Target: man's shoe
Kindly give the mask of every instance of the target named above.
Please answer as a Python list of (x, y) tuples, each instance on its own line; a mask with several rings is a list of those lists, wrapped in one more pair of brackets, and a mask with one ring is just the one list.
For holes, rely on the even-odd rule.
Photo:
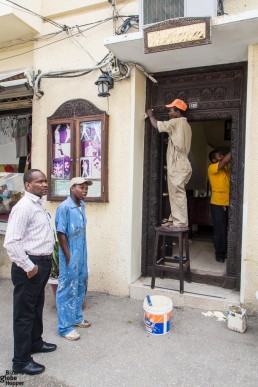
[(55, 351), (57, 347), (55, 344), (49, 343), (44, 342), (42, 346), (39, 350), (31, 351), (31, 354), (38, 353), (42, 353)]
[(80, 334), (75, 330), (72, 330), (71, 332), (63, 336), (64, 337), (69, 340), (74, 341), (79, 339), (80, 338)]
[(222, 263), (224, 263), (225, 260), (222, 258), (216, 258), (216, 261)]
[(21, 374), (36, 375), (41, 373), (45, 371), (45, 366), (35, 362), (32, 359), (32, 361), (27, 364), (27, 365), (22, 368), (13, 368), (13, 372), (17, 374)]

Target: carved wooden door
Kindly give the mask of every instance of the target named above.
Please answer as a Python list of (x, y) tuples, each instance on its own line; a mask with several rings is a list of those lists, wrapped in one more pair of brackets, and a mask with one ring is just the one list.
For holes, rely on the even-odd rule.
[[(242, 219), (244, 164), (246, 83), (247, 85), (246, 63), (240, 63), (223, 66), (218, 66), (186, 70), (176, 72), (155, 74), (158, 84), (147, 81), (147, 100), (146, 107), (161, 106), (177, 98), (184, 99), (187, 103), (198, 102), (198, 108), (188, 111), (188, 121), (196, 121), (223, 120), (232, 122), (231, 135), (231, 149), (232, 155), (231, 168), (229, 223), (227, 271), (222, 283), (225, 288), (240, 288), (241, 259)], [(164, 137), (151, 127), (149, 120), (147, 118), (145, 132), (144, 179), (143, 206), (142, 247), (142, 275), (151, 275), (155, 231), (155, 226), (160, 224), (161, 218), (162, 196), (162, 182), (163, 166), (161, 161), (164, 156), (164, 149), (163, 145)], [(162, 120), (168, 119), (166, 110), (161, 108), (156, 115), (157, 119)]]

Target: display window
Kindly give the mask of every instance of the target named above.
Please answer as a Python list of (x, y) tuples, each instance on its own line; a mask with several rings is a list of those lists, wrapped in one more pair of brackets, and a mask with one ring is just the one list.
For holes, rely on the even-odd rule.
[(107, 115), (104, 113), (99, 115), (81, 117), (70, 119), (48, 119), (48, 175), (49, 185), (48, 200), (62, 201), (69, 193), (69, 183), (72, 178), (79, 176), (92, 181), (93, 183), (89, 188), (86, 201), (98, 201), (103, 202), (107, 201), (107, 175), (108, 171), (107, 164), (107, 148), (108, 134)]
[(31, 151), (32, 129), (32, 118), (30, 109), (18, 109), (16, 110), (4, 111), (0, 112), (0, 234), (4, 234), (6, 229), (8, 218), (13, 207), (22, 196), (24, 189), (23, 176), (26, 171), (31, 168)]

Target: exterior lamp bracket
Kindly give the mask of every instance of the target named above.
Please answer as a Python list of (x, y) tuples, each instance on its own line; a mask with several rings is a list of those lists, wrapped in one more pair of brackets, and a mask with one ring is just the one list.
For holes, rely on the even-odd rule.
[(108, 91), (113, 88), (114, 82), (113, 78), (106, 72), (103, 72), (95, 83), (98, 87), (98, 96), (102, 97), (106, 97), (110, 95)]

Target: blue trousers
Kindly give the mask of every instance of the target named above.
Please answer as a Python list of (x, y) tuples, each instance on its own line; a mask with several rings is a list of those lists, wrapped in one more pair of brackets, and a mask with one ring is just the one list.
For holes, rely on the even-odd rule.
[(83, 321), (82, 307), (87, 289), (88, 274), (87, 265), (87, 258), (85, 246), (84, 248), (74, 251), (70, 251), (70, 261), (68, 265), (66, 265), (66, 260), (60, 248), (59, 255), (60, 273), (58, 281), (58, 287), (56, 297), (56, 303), (58, 315), (58, 333), (63, 336), (71, 332), (75, 324)]

